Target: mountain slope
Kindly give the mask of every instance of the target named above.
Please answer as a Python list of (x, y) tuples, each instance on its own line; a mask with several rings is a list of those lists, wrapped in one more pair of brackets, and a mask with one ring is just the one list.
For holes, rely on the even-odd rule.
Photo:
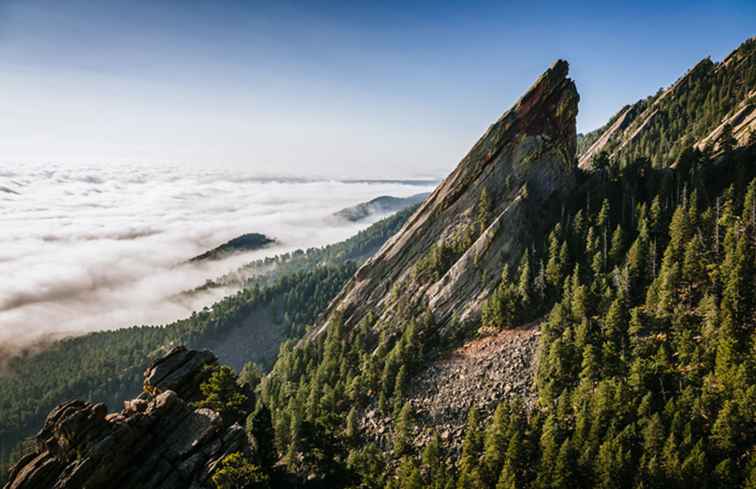
[(189, 317), (164, 326), (138, 326), (119, 330), (98, 332), (54, 342), (35, 354), (10, 357), (0, 379), (0, 483), (3, 479), (7, 462), (18, 455), (19, 443), (38, 429), (48, 411), (58, 404), (70, 399), (89, 399), (116, 405), (138, 393), (142, 383), (142, 370), (164, 349), (176, 344), (183, 344), (193, 348), (212, 348), (222, 362), (238, 368), (245, 362), (253, 362), (266, 369), (275, 358), (279, 344), (289, 338), (299, 338), (307, 325), (315, 321), (355, 270), (355, 264), (376, 251), (408, 218), (413, 209), (407, 209), (378, 222), (345, 241), (320, 248), (300, 251), (253, 262), (242, 268), (238, 273), (217, 279), (218, 286), (235, 287), (242, 290)]
[[(654, 168), (647, 158), (601, 152), (610, 171), (577, 172), (575, 159), (577, 94), (564, 62), (558, 62), (485, 134), (459, 166), (341, 291), (316, 330), (302, 341), (284, 343), (272, 372), (260, 384), (260, 398), (272, 411), (273, 452), (291, 487), (435, 488), (484, 489), (588, 487), (620, 489), (710, 487), (752, 487), (756, 481), (756, 411), (756, 365), (753, 326), (756, 322), (756, 152), (750, 137), (740, 146), (718, 142), (716, 151), (697, 152), (693, 135), (711, 133), (683, 115), (672, 132), (686, 135), (679, 162), (659, 145)], [(619, 114), (603, 130), (644, 134), (625, 146), (642, 148), (669, 107), (679, 107), (687, 88), (709, 78), (713, 66), (703, 63), (673, 88)], [(721, 63), (725, 67), (745, 67), (740, 54)]]
[[(308, 480), (328, 481), (327, 469), (306, 463), (308, 445), (298, 427), (304, 422), (322, 423), (340, 435), (364, 487), (550, 488), (555, 487), (740, 487), (756, 478), (756, 460), (752, 455), (754, 390), (753, 324), (756, 319), (756, 179), (756, 147), (730, 148), (718, 157), (686, 147), (684, 165), (663, 158), (655, 169), (645, 157), (623, 163), (610, 159), (611, 172), (559, 171), (551, 194), (538, 173), (576, 162), (572, 157), (540, 159), (521, 152), (522, 160), (507, 164), (510, 149), (533, 134), (512, 132), (508, 138), (496, 138), (503, 124), (531, 96), (530, 92), (491, 129), (394, 237), (358, 271), (330, 307), (327, 321), (304, 341), (284, 346), (270, 375), (262, 382), (262, 398), (271, 406), (280, 456), (289, 470)], [(539, 105), (541, 119), (559, 120), (553, 103)], [(567, 150), (576, 148), (553, 132), (544, 138)], [(553, 68), (530, 90), (540, 94), (543, 78), (554, 80)], [(563, 75), (562, 96), (563, 101), (573, 89)], [(491, 153), (479, 150), (488, 143), (499, 147)], [(526, 119), (513, 127), (530, 128)]]
[(369, 312), (376, 314), (380, 324), (402, 316), (407, 308), (430, 310), (436, 323), (442, 327), (451, 323), (453, 315), (463, 322), (479, 318), (481, 303), (495, 286), (502, 263), (512, 263), (520, 257), (526, 243), (545, 230), (549, 222), (548, 208), (550, 203), (569, 192), (574, 184), (576, 135), (575, 130), (578, 96), (573, 82), (567, 78), (568, 64), (559, 60), (541, 76), (521, 99), (495, 123), (487, 131), (454, 170), (409, 219), (400, 232), (363, 266), (333, 304), (330, 315), (341, 314), (346, 325), (354, 325)]
[(629, 161), (641, 157), (649, 158), (655, 166), (673, 164), (680, 156), (683, 150), (697, 144), (702, 150), (712, 140), (709, 135), (731, 118), (730, 124), (738, 127), (741, 131), (736, 136), (737, 144), (744, 145), (749, 137), (749, 130), (756, 130), (756, 123), (752, 116), (746, 117), (753, 112), (752, 106), (756, 100), (756, 37), (746, 41), (718, 64), (707, 58), (699, 62), (671, 86), (650, 97), (622, 110), (611, 123), (589, 136), (593, 143), (584, 149), (579, 156), (579, 166), (584, 169), (590, 169), (594, 158), (603, 153), (615, 160)]

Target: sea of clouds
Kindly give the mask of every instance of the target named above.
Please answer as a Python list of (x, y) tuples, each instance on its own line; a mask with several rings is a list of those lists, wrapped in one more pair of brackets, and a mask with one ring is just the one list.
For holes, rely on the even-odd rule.
[[(345, 223), (332, 217), (334, 211), (383, 195), (406, 196), (431, 190), (431, 186), (396, 182), (348, 182), (321, 180), (260, 179), (234, 171), (194, 171), (176, 167), (110, 166), (92, 168), (57, 165), (26, 165), (0, 168), (0, 351), (14, 350), (63, 336), (141, 324), (163, 324), (180, 318), (220, 298), (221, 291), (196, 297), (192, 302), (171, 300), (174, 295), (255, 259), (300, 248), (319, 246), (346, 239), (381, 216), (359, 223)], [(258, 231), (278, 240), (274, 246), (219, 261), (187, 265), (186, 260), (241, 234)]]

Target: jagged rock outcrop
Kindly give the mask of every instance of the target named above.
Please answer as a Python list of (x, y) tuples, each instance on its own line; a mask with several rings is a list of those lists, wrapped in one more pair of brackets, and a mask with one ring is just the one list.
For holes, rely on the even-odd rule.
[(209, 477), (217, 463), (227, 454), (246, 449), (247, 439), (243, 428), (238, 423), (226, 428), (219, 414), (209, 409), (193, 409), (186, 400), (196, 396), (205, 366), (216, 364), (216, 358), (209, 352), (189, 351), (179, 346), (145, 372), (145, 392), (136, 399), (127, 401), (120, 412), (108, 414), (106, 405), (75, 400), (60, 405), (49, 414), (43, 428), (36, 436), (36, 449), (25, 456), (11, 469), (6, 489), (110, 489), (127, 488), (196, 489), (209, 487)]
[[(715, 153), (719, 150), (718, 141), (722, 128), (726, 123), (732, 126), (737, 145), (746, 145), (756, 124), (752, 115), (756, 89), (753, 85), (753, 72), (756, 61), (756, 36), (746, 41), (718, 64), (707, 57), (699, 62), (673, 84), (655, 95), (624, 108), (613, 118), (611, 123), (598, 130), (600, 134), (579, 156), (579, 168), (591, 171), (593, 158), (603, 151), (611, 158), (646, 156), (659, 161), (651, 161), (657, 165), (674, 165), (675, 152), (693, 145), (699, 149), (712, 149)], [(722, 90), (726, 90), (727, 97), (721, 98)], [(669, 130), (674, 123), (678, 130)], [(708, 111), (702, 114), (701, 109)]]
[[(573, 81), (568, 78), (568, 63), (562, 59), (548, 69), (516, 104), (491, 126), (454, 170), (426, 200), (398, 233), (362, 267), (331, 305), (329, 315), (341, 313), (346, 325), (353, 325), (370, 311), (377, 315), (379, 323), (390, 324), (394, 318), (421, 310), (431, 311), (437, 324), (442, 327), (457, 321), (473, 320), (479, 316), (481, 304), (498, 282), (502, 265), (519, 260), (525, 246), (549, 225), (559, 212), (558, 201), (574, 187), (576, 168), (576, 138), (575, 121), (579, 98)], [(433, 252), (434, 247), (455, 245), (466, 239), (470, 241), (441, 276), (428, 279), (416, 276), (421, 265)], [(477, 226), (481, 197), (486, 192), (490, 200), (486, 228), (481, 231)]]
[[(725, 134), (725, 128), (729, 127), (729, 136), (732, 136), (733, 147), (742, 147), (754, 143), (756, 136), (756, 103), (749, 103), (737, 108), (735, 112), (727, 118), (708, 135), (697, 143), (695, 147), (702, 151), (709, 151), (714, 155), (720, 154), (723, 150), (723, 141)], [(750, 99), (756, 99), (756, 89), (751, 94)]]

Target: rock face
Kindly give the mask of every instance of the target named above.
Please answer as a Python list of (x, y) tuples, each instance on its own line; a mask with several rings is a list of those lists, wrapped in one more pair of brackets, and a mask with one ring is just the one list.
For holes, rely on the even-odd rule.
[(60, 405), (49, 414), (43, 428), (36, 436), (36, 449), (22, 458), (10, 472), (6, 489), (106, 489), (160, 488), (165, 489), (206, 488), (215, 465), (227, 454), (245, 449), (247, 445), (245, 431), (237, 423), (225, 429), (219, 414), (209, 409), (192, 409), (179, 392), (190, 398), (196, 396), (203, 368), (216, 362), (215, 357), (209, 352), (188, 351), (183, 348), (176, 348), (145, 372), (145, 392), (136, 399), (126, 402), (121, 412), (108, 414), (105, 404), (97, 404), (76, 400)]
[[(756, 61), (756, 36), (746, 41), (718, 64), (707, 58), (700, 61), (673, 84), (657, 94), (624, 108), (604, 127), (598, 130), (602, 134), (579, 155), (579, 167), (585, 170), (592, 170), (592, 159), (601, 152), (606, 152), (610, 158), (647, 155), (644, 144), (661, 139), (661, 128), (667, 127), (672, 121), (680, 119), (680, 111), (689, 111), (688, 104), (704, 104), (693, 100), (691, 93), (708, 86), (718, 91), (726, 86), (732, 96), (722, 103), (722, 112), (708, 120), (695, 119), (690, 121), (685, 130), (673, 133), (667, 130), (664, 136), (670, 144), (694, 145), (699, 149), (710, 147), (717, 153), (719, 149), (718, 142), (722, 127), (727, 123), (732, 127), (736, 145), (741, 146), (748, 144), (751, 131), (756, 131), (753, 100), (756, 93), (752, 78), (748, 74)], [(659, 165), (673, 165), (675, 161), (660, 161), (653, 161)]]
[[(341, 314), (347, 326), (353, 325), (370, 311), (377, 315), (379, 324), (390, 324), (406, 303), (432, 312), (436, 323), (442, 327), (450, 323), (453, 315), (463, 321), (478, 318), (481, 304), (496, 284), (503, 264), (518, 261), (525, 245), (534, 234), (550, 225), (544, 210), (573, 188), (576, 170), (576, 138), (575, 121), (579, 98), (573, 82), (568, 77), (568, 63), (560, 60), (548, 69), (516, 104), (491, 126), (454, 170), (424, 202), (399, 232), (364, 265), (331, 305), (328, 315)], [(426, 281), (417, 279), (418, 266), (436, 247), (456, 242), (468, 235), (470, 243), (441, 276)], [(485, 190), (490, 200), (487, 228), (480, 230), (476, 224), (480, 200)]]
[[(710, 148), (713, 154), (718, 156), (722, 151), (722, 141), (725, 133), (724, 128), (729, 126), (731, 135), (733, 139), (734, 147), (742, 147), (754, 143), (752, 138), (756, 137), (756, 103), (749, 103), (737, 108), (735, 112), (729, 116), (717, 127), (708, 135), (694, 146), (698, 149), (704, 151)], [(756, 89), (755, 88), (748, 99), (756, 99)]]

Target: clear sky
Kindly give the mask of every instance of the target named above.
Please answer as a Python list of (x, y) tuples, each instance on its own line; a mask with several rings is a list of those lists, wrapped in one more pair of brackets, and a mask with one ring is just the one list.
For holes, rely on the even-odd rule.
[(403, 177), (442, 176), (452, 169), (485, 128), (509, 107), (540, 73), (558, 57), (568, 59), (581, 96), (578, 130), (585, 131), (601, 126), (616, 110), (669, 84), (704, 56), (718, 60), (756, 32), (755, 1), (513, 2), (402, 2), (170, 1), (0, 0), (0, 161), (4, 166), (18, 162), (53, 162), (106, 165), (122, 162), (242, 168), (263, 174), (347, 177)]

